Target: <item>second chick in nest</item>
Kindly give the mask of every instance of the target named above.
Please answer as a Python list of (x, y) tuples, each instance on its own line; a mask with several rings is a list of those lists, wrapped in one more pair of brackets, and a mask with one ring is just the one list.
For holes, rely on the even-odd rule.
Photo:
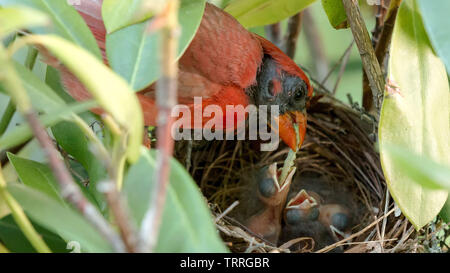
[[(246, 184), (248, 190), (243, 193), (240, 199), (241, 203), (235, 213), (235, 218), (245, 225), (251, 233), (274, 245), (279, 245), (300, 237), (310, 237), (314, 242), (312, 249), (316, 250), (331, 244), (345, 237), (354, 225), (355, 214), (354, 216), (355, 206), (352, 195), (347, 192), (343, 186), (332, 182), (325, 177), (311, 173), (306, 173), (294, 176), (295, 168), (291, 170), (284, 184), (280, 185), (278, 181), (279, 171), (276, 167), (276, 163), (247, 174), (242, 178), (242, 183)], [(289, 247), (294, 251), (299, 250), (297, 245)], [(343, 249), (334, 249), (338, 252)]]
[[(312, 173), (304, 173), (295, 176), (291, 184), (288, 200), (283, 212), (283, 227), (279, 239), (279, 243), (282, 244), (296, 238), (303, 237), (309, 237), (313, 239), (314, 243), (312, 249), (317, 250), (334, 243), (348, 236), (352, 228), (355, 224), (356, 216), (356, 206), (354, 202), (354, 197), (346, 190), (345, 186), (339, 183), (331, 181), (327, 177)], [(335, 248), (333, 252), (341, 252), (342, 248)], [(294, 246), (290, 249), (296, 250)]]

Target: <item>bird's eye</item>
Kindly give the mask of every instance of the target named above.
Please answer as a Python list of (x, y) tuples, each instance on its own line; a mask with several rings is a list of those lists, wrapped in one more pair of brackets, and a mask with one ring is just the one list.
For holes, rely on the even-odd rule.
[(300, 88), (296, 90), (294, 94), (294, 99), (297, 101), (299, 101), (303, 99), (305, 95), (305, 93), (303, 89), (301, 88)]

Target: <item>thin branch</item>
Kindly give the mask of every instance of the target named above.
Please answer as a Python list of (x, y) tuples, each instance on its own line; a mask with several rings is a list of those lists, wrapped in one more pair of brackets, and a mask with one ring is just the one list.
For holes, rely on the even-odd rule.
[(288, 56), (292, 59), (294, 59), (296, 51), (298, 38), (300, 33), (302, 20), (302, 12), (300, 12), (293, 16), (289, 19), (288, 24), (287, 33), (285, 39), (285, 50), (284, 50)]
[[(378, 39), (376, 40), (375, 49), (375, 54), (380, 66), (383, 73), (384, 74), (386, 58), (388, 53), (394, 27), (398, 10), (402, 0), (391, 0), (390, 6), (386, 16), (385, 17), (386, 19), (383, 24), (383, 27)], [(373, 106), (371, 96), (370, 87), (368, 83), (366, 74), (364, 74), (363, 83), (363, 105), (366, 110), (370, 110)]]
[(131, 219), (128, 212), (128, 208), (126, 205), (117, 189), (116, 184), (112, 179), (108, 181), (102, 182), (99, 187), (101, 192), (105, 193), (106, 200), (111, 211), (114, 217), (114, 221), (117, 225), (122, 239), (125, 245), (127, 252), (134, 253), (138, 252), (137, 243), (136, 229), (132, 223)]
[[(342, 66), (342, 64), (347, 55), (350, 56), (351, 52), (352, 48), (353, 49), (354, 42), (353, 38), (351, 42), (339, 59), (328, 72), (321, 82), (321, 86), (324, 86), (332, 74), (335, 69), (339, 66)], [(328, 92), (331, 93), (333, 92)]]
[(309, 9), (304, 9), (302, 17), (303, 22), (302, 24), (308, 46), (311, 53), (311, 57), (314, 63), (317, 80), (322, 81), (326, 76), (329, 70), (329, 66), (324, 45), (322, 40), (320, 36), (320, 32), (314, 19), (311, 14)]
[(273, 24), (265, 26), (265, 32), (268, 39), (270, 41), (277, 46), (281, 48), (282, 45), (280, 44), (282, 43), (281, 38), (281, 26), (280, 22), (278, 22)]
[[(337, 80), (336, 81), (335, 85), (332, 92), (333, 96), (335, 96), (340, 82), (345, 72), (351, 53), (352, 46), (348, 48), (350, 49), (348, 50), (346, 50), (342, 58)], [(352, 41), (351, 45), (353, 45), (353, 42), (355, 41)]]
[(360, 54), (365, 72), (368, 76), (369, 82), (372, 92), (372, 98), (374, 102), (374, 107), (378, 110), (380, 106), (380, 102), (379, 100), (383, 94), (385, 83), (385, 79), (378, 61), (367, 29), (363, 20), (357, 0), (343, 0), (344, 6), (351, 29)]
[(383, 69), (384, 65), (384, 62), (386, 58), (385, 58), (389, 49), (389, 44), (390, 46), (393, 31), (398, 11), (402, 0), (391, 0), (391, 4), (389, 8), (381, 35), (376, 47), (375, 53), (380, 64)]
[(166, 16), (166, 25), (162, 28), (161, 43), (162, 43), (161, 66), (162, 77), (157, 81), (156, 102), (158, 107), (157, 132), (157, 147), (159, 151), (157, 158), (155, 176), (156, 188), (153, 192), (149, 208), (144, 217), (140, 233), (140, 237), (141, 251), (147, 252), (151, 252), (155, 249), (159, 233), (159, 229), (162, 221), (162, 215), (166, 199), (167, 186), (169, 182), (170, 160), (174, 147), (174, 140), (171, 135), (174, 119), (171, 115), (172, 108), (176, 105), (177, 97), (177, 84), (178, 66), (176, 59), (179, 35), (178, 10), (179, 4), (179, 0), (168, 0), (166, 9), (161, 16)]

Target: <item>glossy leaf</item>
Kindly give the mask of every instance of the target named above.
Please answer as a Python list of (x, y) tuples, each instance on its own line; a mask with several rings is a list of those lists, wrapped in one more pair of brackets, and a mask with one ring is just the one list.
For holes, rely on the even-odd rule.
[(10, 184), (7, 188), (10, 193), (16, 198), (29, 217), (37, 223), (61, 236), (67, 242), (73, 241), (78, 242), (83, 250), (90, 252), (111, 252), (112, 250), (110, 246), (96, 230), (77, 212), (70, 208), (63, 206), (53, 199), (38, 191), (23, 185), (15, 184)]
[(444, 165), (450, 165), (450, 126), (449, 87), (445, 67), (433, 51), (424, 28), (416, 1), (413, 1), (403, 1), (399, 11), (393, 34), (389, 65), (389, 84), (385, 93), (380, 119), (379, 132), (381, 162), (390, 192), (404, 214), (413, 224), (416, 228), (420, 228), (428, 223), (439, 213), (447, 198), (447, 191), (428, 189), (414, 183), (406, 172), (386, 151), (386, 144), (398, 145), (415, 153), (424, 156)]
[(68, 1), (64, 0), (2, 0), (0, 4), (4, 6), (17, 5), (23, 5), (40, 11), (48, 15), (53, 22), (52, 27), (33, 29), (35, 33), (42, 34), (57, 34), (68, 40), (73, 42), (89, 51), (101, 60), (101, 54), (95, 39), (93, 35), (86, 24), (83, 19), (73, 7), (68, 4)]
[[(126, 79), (132, 88), (136, 91), (143, 89), (156, 80), (160, 74), (159, 62), (160, 62), (157, 52), (159, 52), (159, 32), (148, 32), (148, 22), (142, 23), (133, 25), (122, 29), (107, 35), (106, 44), (108, 60), (113, 70)], [(201, 0), (185, 0), (180, 2), (179, 17), (181, 32), (178, 50), (178, 57), (181, 57), (194, 37), (199, 26), (204, 12), (205, 1)]]
[(234, 16), (241, 24), (247, 28), (275, 23), (292, 16), (304, 9), (314, 2), (316, 0), (298, 0), (294, 1), (290, 0), (249, 0), (245, 1), (239, 0), (231, 0), (224, 10)]
[[(12, 216), (8, 215), (0, 219), (0, 239), (11, 252), (18, 253), (34, 253), (36, 252), (14, 220)], [(66, 242), (59, 236), (51, 232), (37, 224), (32, 222), (33, 226), (49, 247), (53, 252), (57, 253), (61, 253), (68, 252), (66, 248)]]
[(418, 0), (418, 2), (424, 23), (426, 29), (429, 37), (434, 48), (443, 61), (447, 68), (447, 73), (450, 73), (450, 36), (449, 19), (448, 17), (450, 13), (450, 1), (446, 0)]
[(26, 185), (34, 189), (44, 193), (53, 198), (62, 204), (65, 204), (59, 193), (59, 187), (55, 179), (51, 170), (47, 165), (34, 161), (19, 157), (14, 155), (15, 154), (8, 153), (8, 157), (9, 161), (13, 166), (21, 181)]
[(125, 81), (120, 77), (114, 73), (100, 61), (81, 48), (56, 36), (50, 35), (36, 35), (27, 37), (28, 41), (45, 46), (54, 55), (83, 83), (102, 108), (112, 115), (115, 120), (121, 127), (128, 136), (127, 158), (132, 162), (138, 159), (143, 132), (143, 119), (141, 107), (137, 98), (134, 93)]
[(347, 28), (349, 27), (345, 10), (342, 0), (322, 0), (322, 5), (328, 17), (330, 23), (334, 28), (338, 29)]
[[(159, 252), (225, 252), (226, 250), (212, 222), (212, 217), (209, 211), (206, 203), (196, 184), (185, 170), (176, 160), (172, 159), (171, 162), (170, 183), (168, 187), (166, 204), (165, 204), (162, 224), (156, 250)], [(138, 162), (131, 166), (124, 183), (124, 189), (132, 215), (139, 226), (149, 205), (149, 200), (151, 193), (155, 186), (154, 180), (155, 168), (155, 151), (150, 152), (143, 148), (141, 151), (141, 156)]]
[(48, 25), (50, 22), (49, 18), (43, 13), (36, 10), (24, 7), (10, 7), (6, 8), (0, 9), (0, 38), (7, 35), (14, 31), (25, 28)]
[[(107, 29), (108, 33), (111, 33), (125, 27), (141, 22), (149, 18), (153, 15), (151, 10), (151, 6), (148, 6), (149, 1), (143, 0), (129, 0), (125, 1), (121, 0), (104, 0), (102, 6), (102, 15), (106, 29)], [(165, 0), (160, 0), (156, 1), (152, 1), (151, 5), (160, 5), (164, 4)]]

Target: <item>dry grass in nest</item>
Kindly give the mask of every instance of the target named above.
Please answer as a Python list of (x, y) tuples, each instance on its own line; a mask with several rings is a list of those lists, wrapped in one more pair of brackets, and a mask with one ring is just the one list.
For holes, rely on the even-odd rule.
[[(403, 214), (395, 216), (395, 204), (389, 196), (380, 163), (379, 157), (372, 139), (376, 129), (370, 116), (345, 105), (328, 96), (314, 97), (308, 112), (308, 127), (306, 140), (296, 159), (297, 176), (307, 171), (321, 174), (350, 190), (359, 209), (357, 225), (353, 227), (351, 237), (321, 249), (316, 252), (327, 252), (341, 246), (345, 252), (417, 252), (418, 235)], [(313, 245), (310, 238), (299, 238), (278, 246), (274, 246), (253, 234), (227, 213), (234, 208), (245, 186), (240, 183), (242, 177), (253, 169), (276, 162), (281, 166), (288, 152), (288, 147), (280, 145), (278, 150), (271, 152), (260, 152), (256, 141), (207, 141), (195, 143), (190, 148), (187, 142), (178, 142), (176, 148), (176, 155), (181, 162), (185, 162), (187, 149), (192, 149), (191, 159), (187, 165), (189, 172), (197, 183), (210, 204), (211, 210), (216, 217), (216, 223), (224, 240), (232, 252), (289, 252), (289, 245), (299, 244), (299, 252), (311, 252)]]

